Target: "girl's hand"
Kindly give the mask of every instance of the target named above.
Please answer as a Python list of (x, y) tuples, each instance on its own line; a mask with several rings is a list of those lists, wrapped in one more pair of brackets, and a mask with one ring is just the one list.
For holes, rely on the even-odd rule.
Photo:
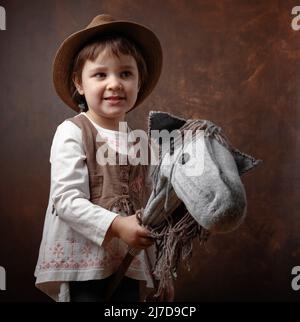
[(154, 241), (152, 237), (150, 237), (150, 231), (140, 225), (135, 215), (125, 217), (119, 216), (115, 218), (110, 227), (108, 233), (116, 237), (120, 238), (127, 244), (132, 247), (139, 249), (143, 249), (148, 247), (152, 245)]

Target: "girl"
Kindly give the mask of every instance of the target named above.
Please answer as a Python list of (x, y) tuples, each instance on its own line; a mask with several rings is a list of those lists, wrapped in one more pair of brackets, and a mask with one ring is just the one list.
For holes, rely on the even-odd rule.
[[(124, 122), (126, 113), (140, 104), (151, 92), (159, 79), (162, 63), (162, 51), (159, 41), (153, 32), (144, 26), (128, 21), (118, 21), (107, 15), (99, 15), (93, 19), (87, 27), (69, 36), (61, 45), (54, 60), (53, 71), (54, 86), (60, 98), (70, 107), (81, 114), (62, 122), (58, 127), (53, 140), (50, 157), (51, 167), (51, 181), (50, 194), (37, 266), (35, 271), (36, 286), (57, 301), (103, 301), (110, 281), (126, 253), (128, 246), (143, 250), (135, 258), (127, 271), (112, 300), (119, 301), (139, 301), (139, 280), (147, 281), (147, 286), (152, 287), (150, 273), (145, 262), (144, 249), (152, 245), (153, 241), (147, 229), (139, 225), (136, 214), (138, 210), (145, 206), (149, 193), (148, 165), (132, 165), (135, 153), (130, 154), (127, 150), (134, 151), (134, 143), (127, 145), (129, 128)], [(108, 157), (102, 151), (107, 151)]]

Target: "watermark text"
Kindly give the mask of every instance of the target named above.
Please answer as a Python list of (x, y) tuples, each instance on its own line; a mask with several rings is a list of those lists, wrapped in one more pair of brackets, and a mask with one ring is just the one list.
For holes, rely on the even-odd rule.
[(6, 12), (4, 7), (0, 6), (0, 30), (6, 30)]
[(0, 266), (0, 290), (2, 291), (6, 290), (6, 272), (4, 268), (5, 267)]
[(166, 170), (165, 174), (175, 165), (182, 168), (187, 176), (200, 176), (204, 170), (204, 157), (205, 153), (204, 134), (204, 130), (185, 130), (181, 132), (177, 129), (170, 132), (167, 130), (151, 130), (148, 137), (146, 132), (142, 130), (135, 130), (127, 132), (128, 127), (126, 122), (120, 122), (118, 134), (115, 139), (103, 136), (99, 131), (97, 134), (96, 141), (98, 145), (96, 155), (97, 163), (102, 166), (107, 165), (127, 165), (128, 163), (132, 165), (147, 165), (158, 166), (161, 161), (162, 168)]
[(300, 6), (296, 6), (292, 8), (291, 14), (296, 16), (292, 19), (291, 25), (292, 29), (296, 31), (300, 30)]
[(293, 266), (291, 273), (294, 277), (294, 275), (296, 276), (292, 279), (291, 286), (294, 291), (299, 291), (300, 289), (300, 266), (295, 266), (294, 268)]

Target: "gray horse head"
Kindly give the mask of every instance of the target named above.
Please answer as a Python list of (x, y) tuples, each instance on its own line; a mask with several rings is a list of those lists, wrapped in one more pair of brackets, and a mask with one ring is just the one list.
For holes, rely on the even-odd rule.
[(162, 112), (150, 112), (148, 130), (152, 140), (160, 146), (160, 163), (154, 168), (153, 177), (154, 188), (147, 205), (144, 218), (145, 222), (150, 222), (154, 226), (159, 224), (183, 202), (187, 210), (197, 223), (210, 232), (228, 232), (238, 227), (245, 217), (247, 204), (245, 191), (240, 176), (261, 162), (233, 148), (220, 128), (210, 121), (204, 120), (187, 120)]
[(152, 177), (153, 181), (153, 190), (142, 215), (142, 223), (150, 228), (155, 239), (156, 255), (153, 274), (159, 281), (156, 296), (163, 300), (174, 300), (174, 294), (173, 280), (177, 275), (177, 269), (180, 262), (188, 260), (192, 256), (193, 240), (198, 236), (201, 243), (206, 241), (208, 236), (212, 232), (228, 232), (238, 227), (245, 217), (247, 204), (245, 190), (240, 178), (241, 175), (260, 163), (260, 161), (233, 148), (220, 128), (210, 121), (204, 120), (187, 120), (161, 112), (150, 112), (148, 133), (151, 139), (151, 153), (156, 157), (150, 160), (158, 160), (157, 164), (153, 165)]

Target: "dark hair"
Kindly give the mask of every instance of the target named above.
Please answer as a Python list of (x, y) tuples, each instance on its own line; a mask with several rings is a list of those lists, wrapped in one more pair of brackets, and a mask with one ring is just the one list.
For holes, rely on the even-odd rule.
[(127, 55), (131, 55), (135, 59), (137, 66), (139, 74), (139, 84), (142, 88), (147, 79), (147, 66), (141, 51), (135, 43), (131, 40), (120, 35), (114, 34), (116, 35), (110, 35), (95, 39), (89, 41), (78, 53), (75, 57), (73, 64), (72, 71), (70, 75), (70, 84), (69, 86), (71, 94), (73, 98), (77, 103), (83, 107), (85, 104), (85, 110), (89, 109), (88, 108), (84, 96), (80, 95), (77, 90), (74, 84), (74, 76), (78, 77), (79, 82), (81, 82), (82, 71), (85, 63), (88, 60), (95, 61), (98, 56), (104, 49), (108, 49), (112, 54), (118, 57), (122, 54)]

